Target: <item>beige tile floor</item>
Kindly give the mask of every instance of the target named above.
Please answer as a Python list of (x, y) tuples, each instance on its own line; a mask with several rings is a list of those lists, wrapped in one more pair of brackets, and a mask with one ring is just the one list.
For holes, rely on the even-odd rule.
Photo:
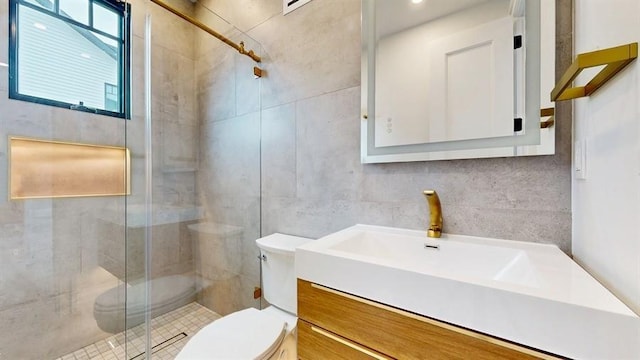
[[(190, 338), (203, 327), (220, 318), (218, 314), (194, 302), (151, 320), (153, 349), (152, 360), (170, 360), (174, 358)], [(126, 338), (124, 332), (114, 335), (61, 357), (55, 360), (144, 360), (145, 342), (145, 328), (143, 324), (128, 330)]]

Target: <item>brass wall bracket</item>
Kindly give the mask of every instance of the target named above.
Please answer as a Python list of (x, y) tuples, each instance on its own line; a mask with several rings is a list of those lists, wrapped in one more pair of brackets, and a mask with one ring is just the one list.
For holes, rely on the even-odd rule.
[(540, 128), (548, 128), (554, 125), (555, 123), (554, 115), (555, 113), (555, 108), (543, 108), (545, 109), (541, 109), (540, 114), (541, 118), (544, 117), (549, 117), (549, 118), (540, 122)]
[[(591, 95), (626, 66), (638, 57), (638, 42), (620, 46), (577, 55), (576, 60), (572, 63), (551, 92), (551, 101), (560, 101), (573, 99)], [(585, 86), (569, 87), (576, 77), (585, 69), (605, 65), (603, 69), (590, 80)]]
[(253, 298), (255, 299), (259, 299), (262, 295), (262, 291), (260, 287), (254, 287)]
[(256, 62), (261, 62), (261, 57), (256, 54), (253, 50), (245, 50), (243, 41), (237, 44), (223, 35), (205, 25), (205, 24), (183, 13), (160, 0), (150, 0), (154, 3), (177, 16), (201, 29), (206, 32), (215, 37), (221, 41), (237, 50), (240, 54), (248, 56)]

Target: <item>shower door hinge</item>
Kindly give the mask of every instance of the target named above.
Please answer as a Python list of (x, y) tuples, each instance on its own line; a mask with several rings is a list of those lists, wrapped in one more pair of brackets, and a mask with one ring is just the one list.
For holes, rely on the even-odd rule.
[(257, 79), (262, 77), (263, 75), (263, 70), (260, 68), (256, 66), (255, 65), (253, 69), (254, 77)]

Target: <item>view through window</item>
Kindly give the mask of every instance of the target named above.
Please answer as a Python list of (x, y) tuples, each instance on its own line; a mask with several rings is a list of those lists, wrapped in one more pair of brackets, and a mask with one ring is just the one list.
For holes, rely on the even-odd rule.
[(125, 5), (114, 0), (10, 0), (10, 19), (11, 23), (10, 46), (10, 98), (127, 118), (128, 104), (124, 95), (128, 82), (127, 43), (124, 36), (128, 33)]

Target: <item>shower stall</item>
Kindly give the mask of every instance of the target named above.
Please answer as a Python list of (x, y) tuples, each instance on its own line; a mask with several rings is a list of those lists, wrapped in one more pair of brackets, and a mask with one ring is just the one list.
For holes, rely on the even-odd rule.
[[(222, 316), (249, 307), (260, 307), (260, 264), (255, 240), (261, 236), (261, 45), (214, 12), (218, 0), (127, 1), (116, 34), (122, 37), (121, 43), (103, 27), (104, 0), (13, 0), (0, 3), (0, 168), (0, 294), (0, 360), (29, 359), (171, 359), (198, 329)], [(46, 41), (62, 36), (70, 57), (56, 63), (60, 45), (46, 54)], [(57, 99), (68, 91), (70, 80), (81, 89), (71, 100)], [(118, 75), (101, 70), (100, 66), (115, 68)], [(63, 77), (65, 64), (75, 71)], [(38, 45), (30, 53), (29, 40)], [(31, 100), (50, 96), (54, 101)], [(82, 18), (85, 6), (89, 20)], [(36, 69), (47, 70), (35, 77)], [(75, 40), (81, 48), (70, 46)]]

